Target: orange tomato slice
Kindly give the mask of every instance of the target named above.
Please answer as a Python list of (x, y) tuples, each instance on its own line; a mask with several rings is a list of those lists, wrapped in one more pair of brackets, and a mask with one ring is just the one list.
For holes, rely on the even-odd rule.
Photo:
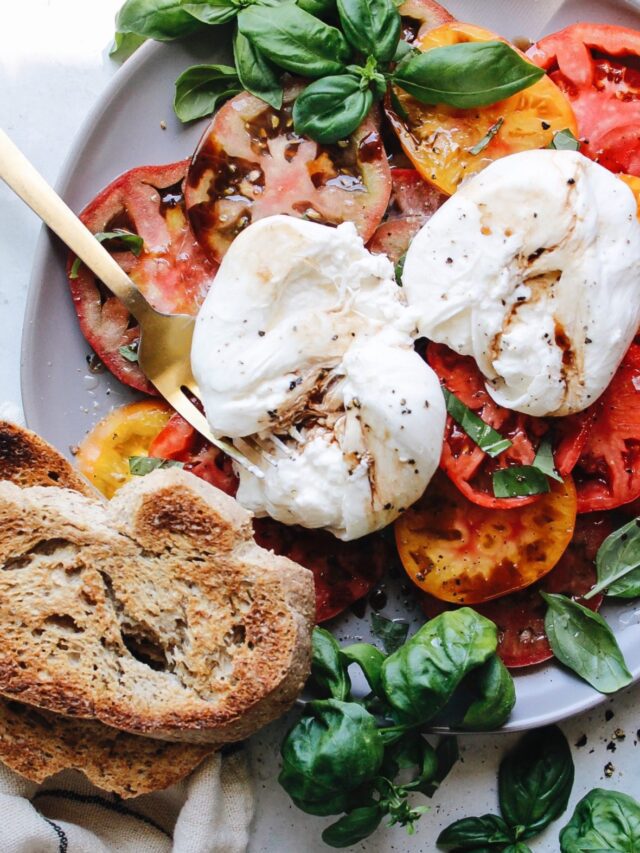
[(134, 456), (146, 456), (153, 440), (166, 424), (174, 412), (168, 404), (158, 400), (146, 400), (117, 408), (97, 424), (80, 445), (76, 460), (79, 469), (84, 475), (105, 497), (109, 498), (132, 477), (129, 468), (129, 457)]
[[(401, 89), (394, 88), (395, 99), (387, 99), (386, 112), (405, 152), (421, 175), (444, 193), (452, 194), (464, 179), (482, 170), (494, 160), (519, 151), (548, 147), (557, 131), (569, 129), (577, 136), (576, 121), (569, 100), (548, 77), (544, 77), (532, 86), (510, 97), (490, 106), (465, 110), (444, 105), (429, 105), (421, 103)], [(489, 30), (454, 21), (418, 36), (412, 46), (424, 51), (433, 48), (461, 43), (493, 40), (501, 38)], [(471, 150), (498, 126), (498, 130), (481, 152), (474, 155)]]
[(555, 566), (571, 540), (575, 524), (577, 500), (572, 480), (568, 478), (562, 483), (553, 482), (550, 491), (533, 504), (506, 510), (486, 508), (473, 503), (463, 496), (442, 472), (438, 472), (420, 500), (395, 522), (396, 543), (404, 569), (416, 585), (436, 598), (458, 604), (477, 604), (527, 587), (545, 575)]

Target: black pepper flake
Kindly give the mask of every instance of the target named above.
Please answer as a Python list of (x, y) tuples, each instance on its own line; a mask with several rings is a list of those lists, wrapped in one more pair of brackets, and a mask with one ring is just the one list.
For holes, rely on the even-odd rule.
[(571, 178), (567, 180), (567, 184), (570, 185), (574, 185), (576, 182), (574, 178)]
[(611, 752), (615, 752), (617, 747), (616, 745), (613, 741), (609, 741), (609, 742), (606, 747), (607, 750)]
[(614, 732), (614, 737), (618, 740), (625, 740), (626, 736), (626, 734), (623, 729), (617, 728)]
[(605, 765), (604, 770), (604, 774), (607, 778), (611, 778), (613, 775), (615, 771), (615, 766), (610, 762), (609, 762)]
[(615, 715), (614, 711), (611, 709), (606, 709), (605, 714), (605, 721), (609, 722)]
[(265, 336), (266, 332), (262, 330), (259, 330), (258, 333), (259, 336), (261, 337)]
[(587, 743), (587, 736), (588, 735), (584, 734), (575, 742), (575, 748), (580, 748), (584, 747)]
[(551, 124), (548, 122), (542, 119), (541, 124), (543, 130), (547, 130), (551, 128)]
[(590, 337), (585, 337), (584, 341), (586, 345), (587, 344), (591, 344), (592, 343), (592, 339), (588, 338)]
[(453, 264), (453, 258), (449, 257), (446, 260), (446, 262), (448, 265)]
[(426, 407), (424, 408), (429, 408), (430, 405), (428, 400), (425, 400), (424, 406)]
[(278, 415), (277, 414), (277, 410), (268, 410), (267, 413), (270, 419), (277, 419)]

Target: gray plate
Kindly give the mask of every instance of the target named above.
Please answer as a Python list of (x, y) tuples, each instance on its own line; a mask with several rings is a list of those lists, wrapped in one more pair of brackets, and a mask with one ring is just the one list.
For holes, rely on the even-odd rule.
[[(210, 44), (146, 45), (116, 74), (79, 135), (71, 151), (57, 188), (73, 209), (78, 210), (118, 174), (137, 165), (170, 163), (190, 155), (202, 131), (203, 123), (184, 128), (174, 117), (171, 104), (174, 79), (185, 67), (196, 62), (225, 62), (230, 59), (226, 49)], [(64, 272), (65, 249), (44, 229), (35, 256), (25, 321), (22, 352), (22, 388), (24, 408), (29, 426), (66, 453), (112, 408), (135, 399), (134, 395), (107, 374), (93, 375), (86, 365), (90, 350), (79, 331)], [(640, 26), (640, 5), (622, 0), (494, 0), (451, 0), (448, 7), (461, 18), (490, 27), (509, 37), (526, 35), (534, 38), (580, 19)], [(506, 731), (543, 725), (588, 709), (604, 698), (574, 676), (553, 664), (526, 670), (516, 676), (517, 704)], [(640, 678), (640, 602), (606, 607), (603, 612), (612, 626), (636, 681)], [(391, 580), (386, 587), (389, 603), (384, 611), (387, 616), (409, 619), (417, 626), (421, 620), (400, 580)], [(369, 613), (363, 619), (351, 614), (335, 619), (332, 628), (340, 639), (369, 639)], [(213, 32), (220, 46), (229, 42), (224, 29)]]

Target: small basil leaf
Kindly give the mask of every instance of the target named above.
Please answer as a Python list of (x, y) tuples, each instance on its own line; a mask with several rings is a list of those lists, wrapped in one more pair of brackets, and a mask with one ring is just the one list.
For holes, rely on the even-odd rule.
[(474, 156), (479, 155), (489, 145), (492, 140), (498, 133), (504, 123), (504, 118), (500, 117), (488, 130), (482, 139), (472, 147), (469, 149), (469, 153)]
[(136, 341), (131, 344), (124, 345), (119, 347), (119, 352), (122, 357), (126, 360), (132, 363), (138, 363), (138, 353), (139, 341)]
[(382, 683), (387, 702), (395, 711), (400, 723), (424, 724), (445, 706), (464, 677), (473, 669), (483, 664), (496, 651), (497, 641), (496, 625), (466, 606), (455, 611), (448, 611), (429, 621), (397, 651), (386, 659), (382, 668)]
[(237, 94), (242, 90), (242, 86), (234, 68), (223, 65), (196, 65), (185, 70), (177, 79), (175, 85), (174, 110), (178, 118), (183, 122), (191, 121), (212, 114), (222, 102)]
[(400, 36), (401, 18), (393, 0), (337, 0), (337, 7), (344, 34), (352, 46), (360, 53), (373, 56), (382, 62), (388, 62), (394, 57)]
[(350, 49), (341, 32), (293, 4), (283, 4), (273, 7), (253, 5), (242, 10), (238, 16), (238, 26), (241, 33), (268, 58), (280, 68), (312, 78), (340, 74), (349, 59)]
[(324, 629), (315, 627), (312, 636), (312, 660), (311, 669), (314, 682), (331, 697), (343, 701), (349, 699), (351, 688), (351, 683), (337, 643), (332, 634)]
[(116, 32), (114, 35), (114, 42), (109, 52), (109, 56), (115, 60), (121, 62), (125, 60), (130, 56), (147, 40), (145, 36), (140, 36), (133, 33), (126, 33)]
[(206, 2), (191, 2), (182, 4), (182, 9), (196, 19), (204, 24), (211, 25), (220, 25), (228, 22), (237, 16), (239, 9), (238, 4), (230, 0), (206, 0)]
[(336, 7), (335, 0), (297, 0), (297, 5), (304, 10), (318, 18), (323, 18), (332, 14)]
[(350, 75), (327, 76), (310, 84), (296, 99), (293, 110), (294, 127), (297, 134), (307, 136), (320, 143), (331, 144), (346, 138), (355, 131), (367, 115), (373, 103), (373, 95), (369, 89), (363, 90), (357, 77)]
[(606, 589), (608, 595), (623, 598), (634, 598), (640, 596), (640, 519), (634, 519), (608, 536), (599, 548), (596, 558), (597, 576), (598, 580), (596, 585), (584, 597), (589, 599)]
[(409, 624), (402, 620), (392, 620), (374, 611), (371, 615), (371, 631), (374, 636), (381, 641), (386, 653), (391, 654), (401, 647), (405, 641), (407, 637), (409, 629)]
[(512, 836), (508, 826), (501, 817), (489, 813), (480, 817), (463, 818), (453, 823), (440, 833), (436, 843), (442, 848), (458, 848), (464, 850), (472, 850), (481, 844), (496, 845), (503, 845), (512, 841)]
[(574, 779), (574, 766), (569, 746), (561, 730), (553, 725), (543, 729), (527, 733), (501, 763), (499, 774), (499, 796), (501, 813), (511, 827), (521, 827), (518, 837), (526, 839), (541, 832), (547, 825), (558, 818), (566, 809)]
[(465, 680), (464, 687), (472, 692), (476, 697), (468, 707), (462, 720), (457, 726), (462, 729), (481, 731), (488, 731), (500, 728), (507, 721), (516, 702), (515, 684), (512, 677), (502, 661), (497, 655), (493, 655), (486, 663), (471, 673)]
[(545, 621), (545, 629), (554, 655), (564, 664), (575, 672), (601, 693), (611, 693), (629, 684), (632, 679), (619, 646), (611, 629), (599, 614), (562, 595), (540, 592), (548, 606)]
[(532, 465), (547, 476), (559, 482), (563, 482), (562, 478), (558, 473), (555, 467), (551, 442), (548, 438), (544, 438), (539, 447)]
[(403, 253), (403, 254), (395, 266), (394, 271), (396, 282), (401, 285), (402, 283), (402, 277), (407, 256), (408, 250)]
[[(131, 33), (160, 41), (166, 41), (186, 36), (202, 29), (204, 25), (189, 13), (184, 10), (182, 0), (126, 0), (116, 16), (116, 31), (123, 34)], [(202, 0), (201, 5), (206, 5), (209, 0)]]
[(233, 41), (234, 58), (238, 76), (243, 87), (252, 94), (264, 101), (276, 110), (281, 109), (283, 98), (283, 88), (278, 75), (274, 67), (260, 52), (240, 31), (236, 30)]
[(135, 456), (131, 456), (128, 461), (130, 474), (137, 476), (143, 476), (148, 474), (155, 470), (176, 467), (180, 468), (184, 467), (184, 463), (176, 460), (157, 458), (159, 457)]
[(401, 39), (396, 46), (396, 50), (392, 59), (392, 61), (397, 63), (401, 61), (407, 54), (412, 53), (414, 49), (411, 44)]
[(598, 788), (590, 791), (577, 805), (570, 821), (560, 832), (560, 845), (561, 853), (608, 853), (637, 853), (640, 849), (640, 804), (627, 794)]
[(381, 651), (374, 646), (364, 643), (358, 643), (345, 647), (340, 650), (340, 654), (347, 664), (356, 663), (361, 669), (371, 689), (376, 695), (380, 695), (381, 691), (381, 670), (385, 657)]
[(552, 141), (547, 148), (561, 150), (579, 151), (581, 144), (580, 142), (568, 128), (554, 133)]
[(550, 489), (547, 477), (544, 473), (534, 466), (522, 465), (524, 466), (511, 466), (495, 470), (492, 475), (492, 480), (494, 496), (498, 498), (512, 498), (547, 493)]
[(323, 831), (322, 836), (324, 843), (331, 847), (340, 848), (352, 846), (372, 834), (377, 828), (382, 820), (383, 812), (380, 806), (376, 805), (359, 807), (346, 815)]
[(445, 388), (443, 388), (447, 411), (466, 434), (488, 455), (493, 458), (512, 446), (512, 442), (504, 438), (494, 429), (483, 421), (468, 407), (454, 395)]
[(432, 104), (444, 103), (459, 108), (471, 108), (493, 104), (529, 87), (542, 77), (545, 72), (525, 59), (509, 45), (500, 41), (469, 42), (431, 49), (425, 52), (409, 56), (399, 63), (392, 76), (393, 82), (423, 103)]
[(437, 791), (444, 780), (449, 774), (459, 759), (459, 751), (457, 738), (454, 736), (445, 736), (440, 739), (435, 751), (437, 762), (437, 769), (435, 774), (428, 784), (424, 782), (420, 788), (421, 793), (431, 798)]
[[(112, 231), (95, 233), (94, 236), (100, 243), (116, 240), (120, 243), (124, 244), (125, 248), (133, 253), (137, 258), (141, 253), (144, 246), (144, 241), (141, 236), (128, 231), (124, 229), (115, 229)], [(69, 278), (73, 280), (77, 279), (82, 262), (77, 256), (74, 260), (69, 273)]]

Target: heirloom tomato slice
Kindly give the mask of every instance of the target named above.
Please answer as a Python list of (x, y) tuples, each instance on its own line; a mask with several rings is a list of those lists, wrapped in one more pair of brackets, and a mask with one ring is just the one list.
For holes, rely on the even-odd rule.
[[(445, 193), (452, 194), (464, 179), (480, 171), (496, 159), (525, 150), (548, 147), (556, 131), (567, 129), (577, 133), (576, 123), (569, 101), (556, 85), (546, 76), (527, 89), (490, 106), (470, 109), (461, 109), (448, 106), (423, 104), (399, 88), (394, 88), (393, 97), (386, 100), (386, 112), (405, 152), (421, 175)], [(442, 46), (499, 39), (493, 32), (468, 24), (454, 22), (426, 31), (412, 45), (423, 51)], [(474, 147), (493, 134), (481, 151), (474, 153)]]
[(531, 465), (543, 438), (550, 438), (556, 470), (563, 478), (572, 471), (585, 444), (595, 414), (590, 411), (566, 418), (536, 418), (503, 407), (494, 402), (486, 390), (484, 379), (472, 357), (459, 355), (445, 345), (429, 343), (426, 353), (427, 361), (446, 388), (466, 405), (482, 420), (512, 442), (512, 446), (494, 458), (487, 455), (448, 415), (440, 465), (464, 496), (474, 503), (484, 507), (496, 509), (509, 509), (539, 502), (541, 495), (516, 498), (496, 498), (493, 493), (492, 475), (498, 469), (515, 465)]
[[(137, 257), (119, 240), (108, 240), (104, 244), (154, 308), (165, 313), (196, 314), (215, 275), (216, 265), (207, 259), (191, 231), (184, 206), (183, 185), (188, 161), (163, 166), (143, 166), (124, 173), (98, 194), (80, 214), (80, 218), (92, 233), (107, 232), (122, 229), (140, 236), (143, 240), (142, 250)], [(135, 348), (139, 339), (139, 328), (123, 304), (105, 288), (84, 265), (80, 265), (74, 278), (74, 256), (70, 255), (67, 268), (73, 301), (84, 336), (108, 369), (122, 382), (138, 390), (151, 394), (157, 393), (141, 371), (135, 358)]]
[(576, 494), (571, 478), (566, 478), (563, 483), (552, 482), (548, 493), (532, 504), (511, 509), (489, 509), (469, 502), (442, 472), (437, 472), (421, 499), (395, 522), (396, 543), (404, 569), (415, 584), (437, 598), (454, 603), (472, 605), (505, 595), (530, 585), (548, 573), (557, 563), (572, 537), (576, 516)]
[(364, 241), (369, 239), (385, 213), (391, 189), (390, 171), (374, 110), (351, 137), (336, 144), (321, 145), (293, 131), (292, 109), (295, 98), (302, 90), (302, 84), (293, 83), (286, 87), (282, 109), (276, 110), (246, 91), (231, 99), (219, 110), (206, 130), (195, 152), (187, 177), (186, 200), (192, 227), (201, 244), (213, 259), (219, 261), (236, 235), (253, 221), (275, 214), (285, 214), (333, 225), (352, 220)]
[(571, 103), (578, 123), (579, 134), (583, 142), (582, 152), (614, 172), (625, 172), (640, 177), (640, 32), (619, 26), (590, 23), (577, 23), (542, 39), (528, 51), (529, 58), (547, 71), (550, 77), (565, 94)]
[[(528, 588), (476, 606), (477, 611), (495, 623), (498, 628), (498, 653), (508, 668), (525, 667), (543, 662), (554, 657), (545, 632), (544, 621), (547, 607), (539, 592), (563, 594), (594, 610), (598, 610), (603, 600), (601, 594), (585, 601), (582, 597), (592, 588), (597, 579), (595, 560), (598, 549), (604, 540), (615, 528), (610, 514), (596, 513), (577, 517), (573, 536), (566, 550), (555, 567), (542, 579)], [(422, 595), (419, 601), (426, 615), (431, 618), (452, 607), (428, 595)]]
[(456, 20), (444, 7), (434, 0), (405, 0), (398, 8), (403, 23), (402, 34), (404, 40), (411, 43), (420, 38), (430, 30), (452, 22)]

